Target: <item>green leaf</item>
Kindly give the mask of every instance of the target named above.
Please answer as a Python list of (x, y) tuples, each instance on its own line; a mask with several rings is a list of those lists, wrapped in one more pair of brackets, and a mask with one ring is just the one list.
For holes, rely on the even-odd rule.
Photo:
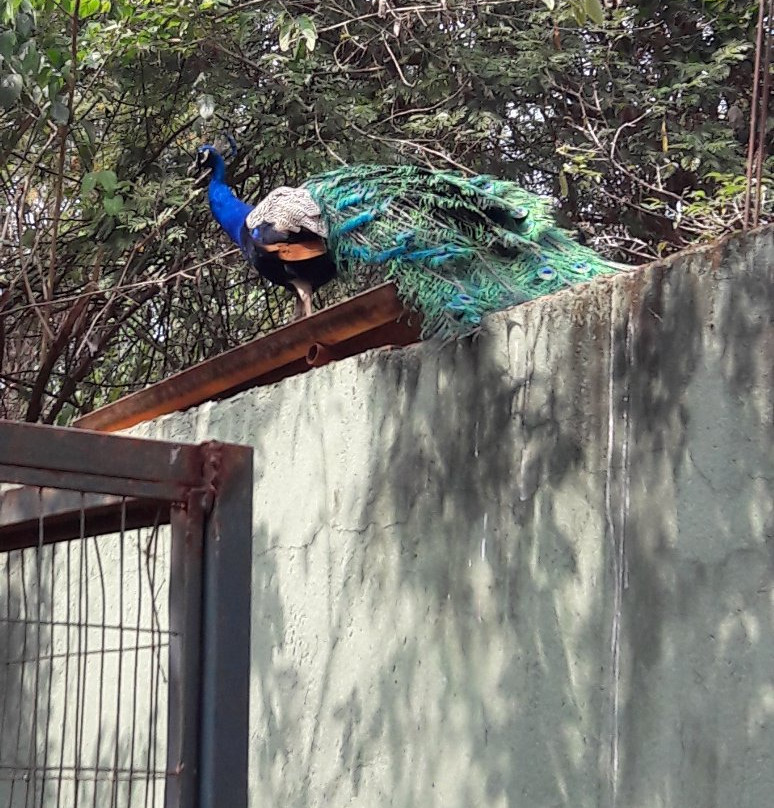
[(602, 25), (605, 19), (604, 14), (604, 9), (600, 1), (601, 0), (585, 0), (585, 9), (588, 16), (595, 24)]
[(33, 26), (33, 19), (31, 15), (25, 13), (21, 13), (16, 16), (15, 24), (16, 30), (22, 38), (28, 38), (32, 32)]
[(4, 76), (0, 82), (0, 107), (7, 110), (13, 106), (19, 98), (21, 94), (23, 86), (23, 78), (19, 75), (15, 73)]
[(280, 27), (279, 40), (279, 46), (281, 51), (285, 52), (289, 50), (291, 41), (292, 31), (292, 25), (289, 20), (285, 20)]
[(45, 64), (38, 73), (36, 77), (36, 82), (41, 89), (47, 90), (48, 85), (52, 77), (53, 73), (52, 69)]
[(55, 68), (60, 69), (65, 63), (68, 57), (66, 50), (59, 48), (52, 47), (45, 50), (45, 52), (48, 59)]
[(33, 41), (27, 41), (20, 51), (21, 64), (22, 69), (25, 74), (36, 74), (40, 67), (41, 58)]
[(313, 51), (318, 37), (316, 28), (313, 22), (309, 17), (303, 15), (296, 19), (296, 22), (298, 29), (306, 44), (307, 48), (310, 52)]
[(68, 106), (60, 101), (54, 101), (51, 105), (49, 113), (51, 119), (56, 123), (64, 125), (68, 123), (69, 119), (69, 110)]
[(117, 216), (123, 209), (124, 202), (123, 197), (119, 195), (105, 197), (103, 200), (103, 208), (108, 215)]
[(101, 0), (81, 0), (79, 8), (79, 15), (82, 20), (101, 11)]
[(63, 83), (60, 77), (55, 75), (49, 81), (47, 87), (47, 93), (49, 98), (55, 98), (60, 92), (62, 88)]
[(17, 41), (15, 33), (9, 29), (0, 33), (0, 57), (6, 60), (10, 59), (14, 52)]
[(83, 120), (81, 122), (81, 126), (87, 138), (88, 142), (90, 146), (94, 146), (96, 142), (96, 129), (94, 125), (91, 121)]
[(99, 185), (108, 193), (113, 192), (117, 186), (117, 177), (114, 171), (110, 170), (102, 170), (95, 173), (95, 182)]
[(82, 180), (81, 187), (81, 193), (85, 196), (91, 193), (96, 187), (97, 181), (95, 172), (90, 172), (85, 174)]

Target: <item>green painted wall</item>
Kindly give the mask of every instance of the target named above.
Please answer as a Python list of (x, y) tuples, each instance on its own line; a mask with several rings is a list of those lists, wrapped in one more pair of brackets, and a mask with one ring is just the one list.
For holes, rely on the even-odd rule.
[(769, 808), (774, 802), (774, 521), (772, 501), (772, 307), (774, 230), (768, 229), (495, 316), (478, 341), (371, 353), (144, 426), (135, 433), (196, 441), (215, 437), (256, 447), (250, 772), (252, 806), (418, 806), (518, 808)]

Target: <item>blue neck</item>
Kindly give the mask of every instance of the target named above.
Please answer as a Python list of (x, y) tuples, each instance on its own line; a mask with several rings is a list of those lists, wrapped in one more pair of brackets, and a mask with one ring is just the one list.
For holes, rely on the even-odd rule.
[(252, 207), (237, 198), (225, 181), (225, 163), (220, 155), (216, 155), (208, 190), (208, 199), (213, 216), (223, 229), (236, 244), (240, 245), (240, 231), (245, 219)]

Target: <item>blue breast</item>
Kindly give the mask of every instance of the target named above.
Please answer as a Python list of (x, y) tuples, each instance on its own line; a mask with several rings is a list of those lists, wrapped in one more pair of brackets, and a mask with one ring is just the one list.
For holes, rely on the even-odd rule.
[(250, 205), (239, 200), (225, 183), (217, 180), (213, 180), (209, 183), (208, 196), (211, 211), (215, 219), (226, 232), (235, 244), (240, 245), (240, 231), (245, 219), (252, 209)]

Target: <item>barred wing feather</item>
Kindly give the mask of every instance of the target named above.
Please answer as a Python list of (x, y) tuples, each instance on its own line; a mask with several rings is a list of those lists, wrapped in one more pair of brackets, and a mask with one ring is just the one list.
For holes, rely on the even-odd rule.
[(272, 224), (277, 231), (298, 233), (303, 228), (323, 238), (327, 236), (326, 222), (321, 217), (321, 210), (308, 190), (304, 187), (296, 188), (281, 186), (272, 191), (256, 205), (246, 218), (246, 225), (250, 230), (264, 223)]

